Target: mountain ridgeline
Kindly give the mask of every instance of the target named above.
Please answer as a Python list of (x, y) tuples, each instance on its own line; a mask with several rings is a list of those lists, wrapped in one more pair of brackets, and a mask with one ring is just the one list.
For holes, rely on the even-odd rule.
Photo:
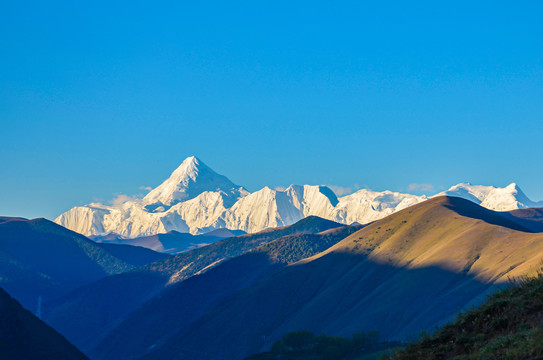
[(132, 358), (137, 359), (189, 358), (194, 359), (238, 359), (270, 349), (273, 343), (287, 333), (302, 330), (333, 336), (350, 337), (359, 332), (378, 331), (385, 343), (400, 341), (449, 321), (459, 310), (482, 302), (486, 296), (505, 284), (508, 279), (534, 273), (543, 257), (543, 234), (536, 232), (540, 220), (533, 208), (504, 213), (492, 211), (464, 199), (453, 197), (437, 197), (398, 212), (366, 226), (346, 226), (316, 217), (308, 217), (293, 225), (230, 238), (158, 261), (122, 274), (110, 276), (83, 287), (44, 307), (44, 316), (47, 321), (94, 359)]
[[(236, 233), (225, 229), (205, 236), (215, 240), (210, 245), (201, 244), (174, 256), (131, 245), (111, 243), (123, 240), (116, 235), (106, 236), (101, 244), (43, 219), (0, 218), (0, 275), (2, 286), (34, 313), (40, 298), (43, 306), (38, 310), (46, 322), (93, 359), (240, 359), (261, 352), (261, 358), (293, 356), (291, 340), (301, 336), (312, 353), (325, 346), (333, 353), (345, 353), (347, 358), (381, 352), (425, 330), (430, 331), (450, 321), (459, 311), (482, 303), (488, 295), (507, 285), (509, 280), (537, 273), (543, 259), (543, 212), (536, 208), (497, 212), (459, 197), (439, 196), (408, 207), (367, 225), (346, 225), (315, 216), (308, 216), (291, 225), (220, 239)], [(181, 238), (202, 236), (172, 232), (150, 239), (163, 250), (176, 248)], [(375, 334), (382, 336), (378, 342), (364, 343), (358, 334)], [(477, 187), (472, 191), (478, 196), (489, 189)]]
[[(389, 191), (377, 192), (365, 189), (338, 198), (329, 187), (316, 185), (292, 185), (285, 189), (271, 189), (266, 187), (252, 194), (215, 172), (196, 157), (189, 157), (161, 184), (146, 195), (143, 199), (127, 201), (117, 205), (92, 204), (75, 207), (59, 216), (55, 222), (87, 236), (107, 236), (112, 233), (128, 238), (148, 236), (176, 231), (183, 233), (200, 234), (223, 228), (254, 233), (265, 229), (289, 225), (305, 217), (313, 215), (344, 224), (360, 223), (366, 224), (418, 203), (425, 201), (427, 197)], [(465, 198), (491, 210), (507, 211), (521, 208), (543, 206), (543, 203), (532, 202), (515, 183), (503, 188), (461, 183), (440, 194)]]
[[(240, 256), (228, 260), (200, 275), (191, 277), (175, 286), (170, 287), (132, 314), (99, 343), (90, 354), (98, 358), (137, 357), (147, 353), (148, 349), (168, 341), (173, 334), (186, 331), (188, 324), (197, 321), (216, 305), (228, 300), (230, 296), (251, 286), (288, 265), (324, 250), (359, 229), (360, 226), (351, 227), (345, 226), (314, 234), (292, 234), (278, 238)], [(190, 357), (195, 356), (192, 351), (186, 354)], [(146, 329), (154, 329), (151, 335)], [(139, 345), (133, 346), (135, 340)], [(130, 343), (125, 341), (131, 338)]]
[(205, 245), (213, 243), (222, 239), (241, 235), (246, 233), (238, 230), (233, 231), (226, 229), (218, 229), (202, 235), (193, 235), (189, 233), (181, 233), (173, 230), (167, 233), (148, 236), (144, 236), (132, 239), (110, 234), (106, 236), (92, 236), (93, 240), (103, 244), (110, 244), (129, 245), (147, 248), (159, 252), (171, 254), (176, 254)]
[[(95, 346), (97, 341), (108, 334), (103, 330), (118, 324), (127, 316), (148, 301), (159, 295), (174, 285), (197, 274), (202, 274), (229, 259), (235, 258), (261, 246), (277, 240), (277, 245), (270, 248), (270, 252), (274, 253), (275, 260), (267, 260), (267, 256), (259, 256), (263, 261), (252, 263), (264, 272), (275, 266), (321, 251), (361, 227), (360, 226), (346, 227), (330, 221), (314, 217), (309, 217), (289, 226), (230, 238), (171, 257), (153, 263), (122, 274), (110, 276), (82, 287), (58, 300), (44, 305), (44, 318), (76, 345), (86, 351)], [(243, 275), (257, 276), (247, 269), (243, 271), (239, 281), (243, 285)], [(203, 289), (216, 295), (215, 284), (211, 284)], [(286, 248), (290, 238), (297, 245)], [(321, 232), (323, 236), (311, 237), (307, 236)], [(284, 252), (278, 251), (278, 246), (284, 248)], [(193, 299), (192, 295), (185, 300)], [(285, 253), (288, 249), (292, 254)], [(258, 257), (253, 255), (250, 259)]]
[(296, 234), (305, 234), (316, 233), (343, 226), (344, 225), (313, 216), (309, 216), (292, 225), (262, 231), (255, 234), (248, 234), (230, 238), (171, 257), (158, 262), (152, 263), (145, 267), (146, 270), (167, 275), (170, 277), (170, 282), (176, 282), (181, 281), (223, 261), (240, 255), (261, 245), (284, 236)]
[(26, 220), (28, 219), (2, 217), (0, 221), (0, 285), (27, 308), (35, 312), (39, 297), (43, 298), (44, 302), (61, 296), (79, 287), (110, 275), (122, 273), (142, 265), (167, 257), (167, 255), (154, 252), (148, 249), (128, 246), (97, 244), (83, 236), (44, 219)]
[[(128, 317), (89, 353), (97, 359), (133, 358), (150, 359), (179, 358), (204, 359), (237, 359), (270, 349), (273, 343), (285, 333), (301, 330), (347, 337), (362, 331), (378, 331), (384, 341), (400, 341), (449, 321), (459, 310), (482, 302), (488, 294), (507, 283), (508, 279), (536, 272), (543, 257), (543, 234), (535, 233), (504, 216), (463, 199), (451, 197), (438, 197), (401, 211), (358, 230), (324, 251), (296, 262), (259, 273), (257, 250), (224, 263), (202, 275), (189, 278), (150, 301)], [(225, 296), (210, 295), (209, 288)], [(196, 289), (204, 289), (200, 298)]]

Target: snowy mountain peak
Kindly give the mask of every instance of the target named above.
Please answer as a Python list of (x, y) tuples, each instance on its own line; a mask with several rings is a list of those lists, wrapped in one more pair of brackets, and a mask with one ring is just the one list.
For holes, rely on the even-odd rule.
[(524, 193), (520, 188), (515, 182), (514, 182), (503, 188), (502, 192), (508, 194), (515, 197), (517, 201), (521, 202), (522, 203), (532, 203), (532, 202)]
[(507, 186), (502, 188), (493, 186), (475, 185), (468, 183), (460, 183), (443, 192), (434, 196), (438, 196), (443, 195), (460, 197), (474, 202), (489, 209), (499, 211), (507, 211), (522, 208), (543, 206), (543, 202), (533, 202), (525, 195), (517, 184), (513, 182)]
[(514, 182), (512, 182), (512, 183), (505, 187), (505, 189), (512, 190), (520, 191), (520, 189), (516, 183)]
[(185, 159), (172, 173), (166, 181), (181, 182), (188, 180), (186, 179), (191, 179), (195, 181), (200, 171), (200, 167), (205, 167), (212, 171), (212, 170), (208, 168), (205, 164), (201, 163), (195, 156), (190, 156)]
[(157, 187), (149, 192), (143, 199), (143, 205), (161, 205), (170, 206), (176, 203), (192, 199), (206, 191), (219, 191), (224, 193), (227, 198), (232, 198), (232, 205), (238, 198), (246, 195), (247, 191), (241, 187), (232, 183), (228, 178), (215, 172), (195, 156), (192, 156), (185, 159), (181, 164), (170, 176), (170, 177)]
[[(141, 200), (131, 200), (120, 204), (108, 205), (92, 203), (85, 206), (77, 206), (59, 216), (54, 222), (85, 235), (99, 235), (114, 233), (130, 238), (167, 232), (172, 230), (196, 234), (222, 228), (254, 232), (273, 227), (289, 225), (305, 217), (312, 215), (346, 224), (356, 223), (365, 224), (382, 218), (403, 209), (426, 200), (426, 196), (387, 191), (382, 192), (365, 189), (338, 198), (329, 187), (318, 185), (291, 185), (287, 188), (263, 188), (252, 193), (234, 184), (230, 180), (214, 171), (196, 157), (192, 156), (184, 160), (163, 183), (151, 191)], [(492, 210), (503, 211), (529, 207), (543, 207), (543, 202), (532, 202), (514, 182), (504, 188), (460, 183), (435, 196), (444, 195), (465, 198)]]

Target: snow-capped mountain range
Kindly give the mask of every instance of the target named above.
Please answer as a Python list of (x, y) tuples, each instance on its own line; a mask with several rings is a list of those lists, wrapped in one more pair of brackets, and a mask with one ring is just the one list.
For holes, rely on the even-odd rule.
[[(100, 235), (115, 233), (125, 237), (136, 237), (176, 231), (198, 234), (221, 228), (244, 231), (250, 233), (273, 227), (289, 225), (309, 215), (313, 215), (346, 224), (356, 223), (365, 224), (387, 216), (397, 211), (426, 200), (428, 197), (389, 191), (377, 192), (366, 189), (338, 198), (329, 187), (316, 185), (292, 185), (284, 190), (274, 190), (267, 187), (253, 193), (233, 183), (223, 175), (219, 175), (197, 158), (193, 156), (184, 160), (168, 179), (151, 191), (142, 199), (127, 201), (119, 205), (92, 204), (75, 207), (57, 217), (55, 222), (65, 227), (85, 235)], [(514, 182), (503, 188), (462, 183), (434, 196), (445, 195), (465, 198), (492, 210), (505, 211), (521, 208), (543, 206), (543, 202), (532, 202)]]

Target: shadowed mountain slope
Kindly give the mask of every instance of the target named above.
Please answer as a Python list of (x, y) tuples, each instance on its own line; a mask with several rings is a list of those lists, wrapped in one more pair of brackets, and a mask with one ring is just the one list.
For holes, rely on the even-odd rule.
[(87, 357), (65, 339), (64, 337), (26, 310), (14, 299), (2, 289), (0, 289), (0, 359), (7, 359), (30, 360), (38, 359), (45, 360), (70, 360), (87, 359)]
[(28, 309), (35, 310), (39, 295), (46, 301), (56, 298), (82, 285), (92, 282), (109, 275), (121, 273), (167, 256), (140, 247), (97, 244), (83, 236), (45, 219), (38, 219), (30, 220), (18, 218), (3, 218), (0, 222), (0, 283), (10, 294), (16, 298)]
[(149, 348), (165, 342), (171, 334), (178, 332), (197, 319), (216, 303), (237, 291), (247, 287), (268, 276), (286, 265), (322, 251), (361, 228), (361, 226), (345, 226), (314, 234), (303, 234), (287, 235), (263, 245), (243, 255), (224, 262), (202, 275), (194, 276), (163, 292), (134, 313), (116, 329), (107, 335), (102, 343), (98, 344), (92, 354), (98, 358), (138, 357), (145, 353)]
[(255, 234), (248, 234), (222, 240), (215, 243), (150, 264), (143, 269), (156, 272), (170, 276), (170, 282), (176, 282), (181, 281), (211, 266), (215, 266), (226, 259), (238, 256), (265, 243), (287, 235), (317, 233), (330, 229), (340, 227), (344, 225), (314, 216), (309, 216), (292, 225), (265, 230)]
[(308, 331), (297, 331), (284, 334), (282, 338), (274, 343), (270, 351), (253, 355), (244, 360), (359, 360), (381, 360), (384, 355), (390, 354), (402, 344), (398, 342), (380, 342), (379, 335), (377, 332), (361, 332), (354, 335), (350, 338), (333, 336), (317, 335)]
[(169, 257), (170, 255), (154, 251), (143, 247), (132, 245), (115, 244), (99, 243), (98, 246), (119, 259), (133, 266), (138, 267), (146, 265)]
[(543, 317), (543, 277), (540, 272), (537, 277), (529, 278), (516, 282), (509, 287), (495, 294), (480, 306), (461, 314), (451, 323), (439, 329), (435, 333), (423, 336), (417, 341), (398, 351), (389, 358), (394, 360), (429, 359), (543, 359), (543, 330), (540, 325)]
[(119, 273), (132, 269), (132, 265), (114, 256), (109, 252), (85, 237), (44, 219), (29, 220), (14, 218), (0, 222), (0, 283), (10, 294), (16, 298), (27, 308), (34, 310), (39, 296), (43, 296), (44, 300), (50, 299), (61, 295), (80, 286), (111, 274)]
[(376, 330), (380, 332), (384, 340), (402, 340), (424, 329), (430, 329), (448, 320), (458, 311), (470, 305), (480, 303), (489, 292), (509, 278), (534, 273), (539, 267), (543, 254), (543, 234), (535, 234), (496, 213), (461, 198), (438, 197), (401, 211), (361, 229), (324, 252), (281, 269), (251, 286), (232, 294), (212, 307), (202, 316), (170, 337), (164, 344), (160, 343), (148, 350), (145, 359), (181, 358), (202, 359), (238, 359), (251, 354), (269, 349), (273, 342), (287, 332), (303, 329), (331, 335), (348, 336), (360, 331)]
[(543, 208), (528, 208), (526, 209), (519, 209), (501, 213), (501, 215), (516, 223), (525, 228), (533, 232), (543, 232)]
[(43, 305), (43, 319), (73, 343), (85, 352), (120, 322), (124, 317), (137, 309), (145, 302), (163, 291), (168, 279), (157, 273), (135, 271), (106, 277), (95, 282), (85, 285), (58, 299)]
[[(75, 344), (84, 350), (94, 346), (96, 341), (106, 334), (108, 329), (115, 326), (129, 314), (161, 291), (169, 284), (174, 284), (190, 277), (197, 273), (203, 273), (227, 259), (238, 256), (261, 245), (288, 235), (316, 233), (343, 226), (334, 222), (314, 217), (309, 217), (289, 226), (222, 240), (213, 244), (192, 250), (125, 273), (108, 277), (82, 287), (58, 300), (44, 305), (44, 319)], [(299, 250), (300, 254), (308, 254), (306, 250)], [(325, 249), (314, 245), (320, 251)]]

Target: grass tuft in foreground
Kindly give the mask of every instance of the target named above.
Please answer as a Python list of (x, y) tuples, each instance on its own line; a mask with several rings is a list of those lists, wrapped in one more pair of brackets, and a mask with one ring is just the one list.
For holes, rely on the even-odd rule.
[(382, 358), (393, 360), (416, 359), (453, 359), (457, 360), (478, 359), (543, 359), (543, 274), (540, 270), (538, 276), (515, 281), (508, 287), (496, 293), (480, 306), (459, 315), (455, 321), (430, 335), (424, 335), (417, 341), (395, 352), (392, 356)]

